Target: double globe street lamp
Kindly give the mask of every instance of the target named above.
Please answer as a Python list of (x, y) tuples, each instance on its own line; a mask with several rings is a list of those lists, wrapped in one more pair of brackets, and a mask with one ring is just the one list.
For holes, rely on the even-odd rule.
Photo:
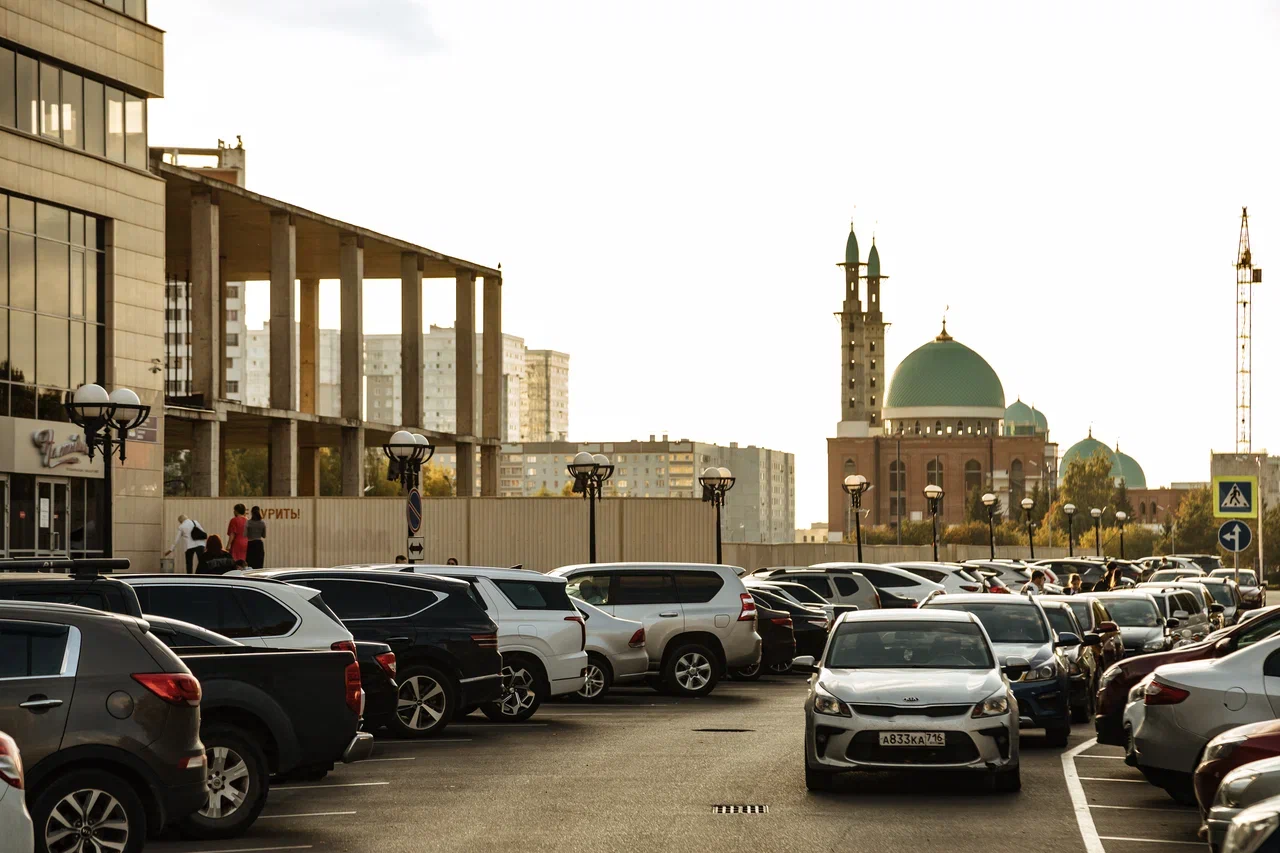
[(724, 505), (727, 492), (732, 489), (736, 479), (728, 468), (722, 467), (707, 467), (699, 477), (699, 482), (703, 487), (702, 501), (713, 503), (716, 511), (716, 564), (722, 564), (721, 509)]
[(1020, 501), (1020, 505), (1024, 511), (1025, 515), (1025, 522), (1027, 531), (1030, 554), (1030, 558), (1034, 561), (1034, 547), (1032, 523), (1032, 510), (1035, 503), (1033, 499), (1029, 497), (1025, 497)]
[(100, 451), (104, 458), (103, 488), (105, 495), (105, 512), (103, 536), (103, 553), (109, 557), (112, 553), (112, 511), (113, 499), (111, 469), (111, 458), (114, 454), (123, 463), (126, 458), (126, 446), (130, 432), (143, 424), (150, 415), (150, 407), (143, 405), (135, 392), (127, 388), (118, 388), (109, 393), (98, 384), (86, 384), (70, 393), (64, 401), (64, 409), (71, 423), (83, 430), (90, 460)]
[(421, 523), (422, 515), (421, 497), (418, 491), (422, 466), (434, 456), (435, 449), (425, 436), (404, 430), (394, 432), (388, 443), (383, 445), (384, 454), (389, 461), (387, 477), (389, 481), (399, 481), (407, 496), (406, 514), (407, 530), (406, 558), (412, 564), (424, 556), (423, 540), (417, 538)]
[(924, 494), (927, 499), (932, 519), (933, 562), (938, 562), (938, 526), (937, 517), (941, 500), (944, 495), (944, 491), (940, 485), (930, 484), (924, 488)]
[(1063, 506), (1063, 511), (1066, 515), (1068, 520), (1068, 534), (1069, 557), (1074, 557), (1073, 546), (1073, 517), (1076, 511), (1076, 506), (1072, 503), (1068, 503)]
[(1090, 509), (1090, 514), (1094, 521), (1095, 527), (1095, 550), (1096, 556), (1101, 557), (1101, 521), (1103, 510), (1095, 507)]
[(988, 492), (983, 495), (981, 499), (987, 510), (989, 527), (990, 560), (996, 560), (994, 546), (994, 515), (996, 511), (997, 502), (997, 498), (995, 494)]
[(567, 468), (568, 474), (574, 478), (573, 493), (582, 493), (589, 505), (589, 562), (594, 564), (597, 560), (595, 504), (602, 498), (603, 484), (613, 475), (614, 467), (608, 457), (602, 454), (592, 454), (586, 451), (582, 451), (576, 454)]
[(854, 518), (855, 538), (857, 549), (857, 559), (860, 564), (863, 560), (862, 549), (860, 537), (860, 515), (862, 494), (869, 489), (870, 485), (865, 476), (858, 474), (851, 474), (843, 480), (843, 489), (851, 498), (852, 513)]

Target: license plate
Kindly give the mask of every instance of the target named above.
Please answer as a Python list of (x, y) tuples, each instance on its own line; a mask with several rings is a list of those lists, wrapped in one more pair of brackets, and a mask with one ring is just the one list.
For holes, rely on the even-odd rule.
[(945, 746), (945, 734), (940, 732), (880, 732), (879, 737), (879, 746), (896, 747), (940, 747)]

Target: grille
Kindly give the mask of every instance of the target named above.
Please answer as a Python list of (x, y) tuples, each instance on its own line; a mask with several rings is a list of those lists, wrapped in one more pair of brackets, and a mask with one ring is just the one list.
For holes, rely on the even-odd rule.
[(953, 764), (966, 763), (976, 760), (979, 756), (978, 748), (965, 732), (946, 732), (944, 747), (880, 747), (878, 731), (863, 731), (857, 733), (851, 741), (846, 753), (849, 760), (865, 762), (908, 765)]
[(948, 705), (904, 706), (873, 704), (856, 704), (851, 706), (853, 711), (862, 716), (884, 717), (903, 716), (949, 717), (962, 715), (971, 712), (973, 705)]
[(768, 805), (756, 804), (719, 804), (713, 806), (713, 814), (764, 814), (768, 813)]

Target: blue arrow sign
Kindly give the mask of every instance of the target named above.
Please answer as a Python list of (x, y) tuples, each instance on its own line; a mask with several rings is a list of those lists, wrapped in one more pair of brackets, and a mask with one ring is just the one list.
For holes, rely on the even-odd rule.
[(1232, 520), (1222, 524), (1218, 532), (1218, 541), (1225, 550), (1238, 553), (1247, 549), (1251, 545), (1252, 533), (1250, 527), (1242, 521)]
[(411, 536), (416, 535), (421, 527), (422, 515), (422, 502), (420, 493), (416, 487), (410, 491), (407, 502), (406, 511), (409, 532)]

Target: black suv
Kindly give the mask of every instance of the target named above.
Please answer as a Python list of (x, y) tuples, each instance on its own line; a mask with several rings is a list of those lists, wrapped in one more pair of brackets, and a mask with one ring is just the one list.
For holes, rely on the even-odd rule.
[(0, 601), (37, 601), (85, 606), (91, 609), (137, 616), (141, 615), (138, 597), (130, 585), (116, 578), (101, 576), (98, 572), (127, 571), (130, 565), (128, 560), (99, 559), (82, 561), (61, 560), (39, 561), (31, 560), (0, 562)]
[(78, 847), (136, 853), (147, 836), (195, 812), (205, 803), (205, 749), (199, 738), (201, 686), (185, 665), (137, 619), (59, 604), (0, 601), (0, 727), (16, 740), (27, 768), (26, 785), (38, 848), (59, 851)]
[(264, 576), (320, 590), (323, 599), (358, 640), (386, 643), (396, 655), (398, 694), (397, 711), (389, 720), (388, 730), (401, 737), (420, 737), (438, 733), (463, 709), (499, 700), (503, 693), (501, 656), (497, 649), (497, 625), (474, 601), (471, 587), (466, 581), (436, 576), (354, 569), (257, 570), (249, 576)]

